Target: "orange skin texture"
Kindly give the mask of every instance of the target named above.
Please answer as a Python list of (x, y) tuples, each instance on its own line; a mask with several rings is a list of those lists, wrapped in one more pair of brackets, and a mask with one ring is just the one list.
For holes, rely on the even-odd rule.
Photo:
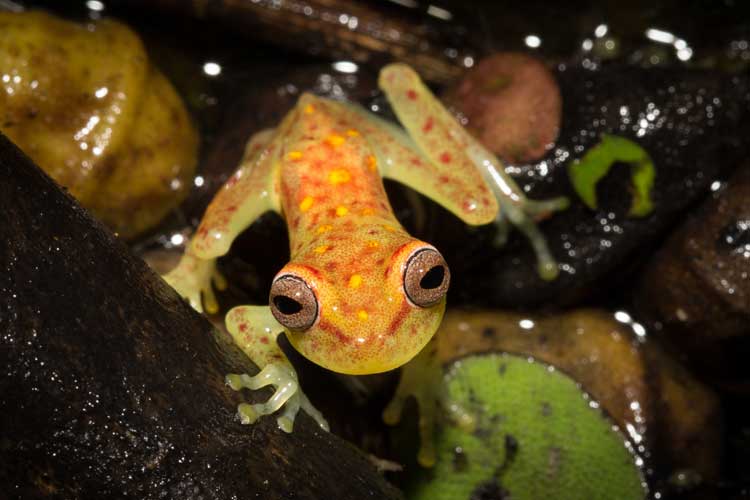
[(320, 365), (339, 372), (354, 374), (382, 372), (401, 366), (419, 352), (435, 332), (442, 318), (446, 301), (429, 308), (418, 307), (409, 301), (403, 289), (403, 273), (408, 258), (417, 250), (429, 246), (406, 233), (394, 217), (378, 172), (375, 157), (354, 123), (330, 109), (331, 103), (305, 95), (297, 109), (296, 124), (285, 138), (279, 177), (282, 209), (289, 226), (291, 261), (277, 276), (292, 273), (303, 278), (313, 290), (319, 302), (319, 318), (311, 328), (303, 332), (288, 332), (289, 340), (300, 353)]
[[(399, 367), (415, 356), (431, 338), (439, 326), (445, 307), (445, 300), (428, 308), (416, 306), (407, 298), (403, 286), (405, 264), (415, 251), (431, 246), (409, 235), (394, 217), (383, 186), (376, 157), (357, 125), (362, 123), (336, 103), (305, 94), (280, 126), (274, 140), (265, 147), (266, 160), (255, 163), (252, 170), (240, 170), (211, 204), (192, 244), (193, 251), (202, 257), (223, 253), (239, 229), (230, 227), (237, 213), (246, 204), (255, 202), (269, 175), (271, 180), (266, 189), (275, 192), (289, 229), (291, 261), (276, 275), (294, 274), (305, 280), (317, 298), (319, 315), (313, 326), (304, 331), (294, 331), (278, 326), (298, 351), (316, 364), (340, 373), (363, 374), (382, 372)], [(238, 316), (240, 343), (253, 360), (268, 357), (269, 341), (259, 334), (260, 326), (249, 324), (252, 319)], [(252, 144), (248, 148), (264, 149)]]

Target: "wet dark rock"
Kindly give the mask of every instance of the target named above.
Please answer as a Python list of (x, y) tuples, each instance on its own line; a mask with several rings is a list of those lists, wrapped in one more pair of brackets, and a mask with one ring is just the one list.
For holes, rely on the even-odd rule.
[[(382, 479), (364, 456), (333, 434), (322, 432), (307, 415), (299, 415), (292, 435), (276, 430), (275, 419), (267, 418), (250, 427), (240, 425), (234, 416), (236, 404), (246, 398), (223, 385), (227, 372), (255, 372), (255, 368), (233, 345), (224, 344), (205, 319), (193, 311), (160, 279), (66, 195), (8, 141), (0, 135), (0, 209), (4, 215), (0, 230), (0, 379), (0, 481), (3, 498), (267, 498), (399, 498), (399, 493)], [(269, 394), (252, 395), (260, 400)]]
[[(541, 223), (540, 227), (561, 267), (560, 277), (549, 283), (537, 276), (535, 258), (526, 240), (516, 233), (504, 248), (495, 249), (492, 245), (494, 231), (488, 227), (472, 231), (436, 207), (432, 228), (423, 237), (435, 244), (447, 258), (452, 271), (451, 302), (500, 306), (524, 306), (553, 303), (572, 304), (597, 292), (598, 297), (616, 290), (616, 285), (628, 280), (630, 264), (636, 265), (685, 211), (707, 194), (711, 183), (727, 176), (746, 154), (745, 145), (749, 130), (750, 82), (747, 78), (711, 72), (661, 68), (646, 69), (606, 65), (595, 71), (574, 67), (556, 71), (563, 101), (562, 128), (556, 145), (543, 160), (532, 165), (512, 165), (516, 178), (533, 199), (567, 194), (573, 203), (570, 208)], [(653, 195), (655, 211), (647, 218), (630, 218), (629, 167), (616, 164), (598, 188), (599, 208), (595, 211), (587, 209), (571, 190), (565, 167), (599, 142), (604, 133), (623, 136), (635, 141), (647, 150), (653, 159), (657, 171)]]
[(680, 356), (691, 364), (706, 379), (727, 389), (750, 391), (750, 373), (747, 369), (747, 361), (750, 357), (750, 233), (748, 229), (750, 218), (750, 167), (744, 165), (722, 190), (718, 191), (675, 232), (649, 263), (635, 300), (640, 312), (663, 338), (668, 339)]

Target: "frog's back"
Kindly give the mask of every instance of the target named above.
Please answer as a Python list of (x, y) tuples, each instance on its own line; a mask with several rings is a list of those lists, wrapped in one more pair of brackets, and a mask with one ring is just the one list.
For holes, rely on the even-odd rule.
[(377, 167), (377, 161), (367, 142), (351, 119), (345, 113), (341, 113), (339, 103), (306, 94), (300, 98), (289, 128), (282, 139), (280, 187), (282, 209), (288, 224), (292, 254), (296, 254), (311, 243), (317, 234), (367, 222), (372, 223), (398, 224), (393, 216)]

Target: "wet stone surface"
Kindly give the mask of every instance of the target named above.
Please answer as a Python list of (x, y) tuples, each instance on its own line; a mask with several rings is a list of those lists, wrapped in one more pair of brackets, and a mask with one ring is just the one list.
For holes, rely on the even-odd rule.
[(750, 391), (750, 376), (747, 370), (747, 360), (750, 355), (750, 212), (750, 167), (744, 163), (739, 171), (677, 230), (649, 263), (635, 298), (636, 304), (655, 332), (670, 342), (676, 352), (708, 380), (725, 388), (745, 392)]

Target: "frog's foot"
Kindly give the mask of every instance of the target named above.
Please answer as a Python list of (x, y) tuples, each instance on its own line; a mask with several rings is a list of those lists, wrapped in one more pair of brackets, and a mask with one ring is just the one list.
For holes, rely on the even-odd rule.
[(253, 424), (260, 416), (273, 414), (283, 407), (282, 413), (277, 419), (277, 426), (286, 433), (292, 433), (294, 421), (299, 410), (302, 409), (312, 417), (322, 429), (329, 431), (329, 425), (323, 416), (311, 403), (299, 387), (296, 372), (291, 365), (284, 363), (272, 363), (265, 366), (261, 372), (252, 377), (246, 374), (231, 374), (226, 377), (227, 384), (234, 390), (238, 391), (244, 388), (255, 390), (270, 385), (275, 387), (275, 392), (265, 403), (251, 404), (243, 403), (238, 406), (238, 414), (242, 424)]
[(498, 196), (501, 209), (496, 222), (498, 226), (498, 234), (495, 244), (503, 244), (507, 238), (508, 228), (507, 220), (520, 230), (528, 239), (536, 255), (538, 264), (538, 272), (542, 279), (549, 280), (555, 279), (559, 272), (557, 264), (548, 247), (545, 237), (537, 227), (536, 222), (549, 216), (554, 212), (564, 210), (570, 205), (567, 197), (560, 197), (547, 200), (530, 200), (522, 196), (514, 197)]
[(192, 307), (199, 312), (205, 311), (210, 314), (218, 312), (219, 308), (212, 284), (219, 290), (224, 290), (227, 286), (227, 280), (216, 270), (216, 259), (201, 259), (191, 254), (189, 249), (182, 257), (177, 267), (164, 276), (165, 281), (171, 286), (182, 296), (187, 299)]

